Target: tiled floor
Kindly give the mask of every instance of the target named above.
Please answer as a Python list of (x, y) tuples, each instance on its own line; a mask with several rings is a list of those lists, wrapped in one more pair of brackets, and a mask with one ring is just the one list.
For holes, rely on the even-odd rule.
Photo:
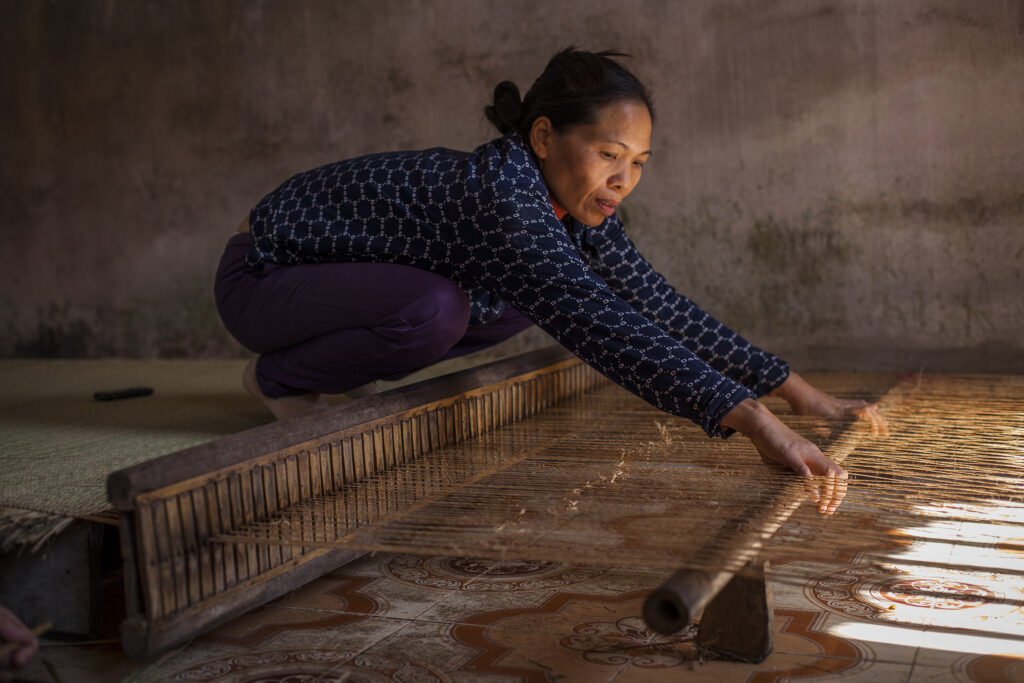
[[(146, 662), (125, 661), (114, 643), (86, 646), (47, 645), (21, 677), (35, 681), (254, 681), (297, 683), (320, 681), (617, 681), (900, 681), (1024, 681), (1024, 579), (1018, 541), (1005, 551), (1005, 540), (979, 547), (954, 547), (947, 553), (962, 566), (956, 569), (893, 564), (881, 566), (830, 564), (798, 566), (806, 580), (774, 582), (775, 652), (759, 665), (702, 660), (693, 643), (692, 630), (666, 638), (649, 632), (640, 618), (644, 595), (664, 578), (664, 572), (606, 567), (584, 567), (544, 562), (498, 562), (383, 554), (362, 558), (220, 628), (163, 657)], [(986, 567), (1004, 565), (1007, 572), (973, 572), (963, 567), (987, 552)], [(923, 556), (926, 540), (903, 549), (906, 558)]]

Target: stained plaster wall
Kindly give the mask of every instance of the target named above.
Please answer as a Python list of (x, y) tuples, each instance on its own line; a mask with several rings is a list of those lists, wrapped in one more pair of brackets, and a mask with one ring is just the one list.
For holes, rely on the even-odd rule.
[(569, 44), (630, 51), (629, 65), (652, 85), (658, 106), (653, 158), (638, 189), (621, 208), (634, 240), (673, 284), (746, 336), (805, 368), (1024, 372), (1024, 1), (969, 2), (926, 0), (727, 2), (452, 0), (145, 2), (137, 0), (68, 2), (0, 2), (0, 256), (1, 356), (238, 356), (240, 349), (221, 328), (212, 303), (212, 275), (223, 243), (254, 202), (294, 172), (364, 152), (441, 145), (467, 150), (495, 135), (480, 113), (495, 83), (508, 77), (526, 89), (554, 51)]

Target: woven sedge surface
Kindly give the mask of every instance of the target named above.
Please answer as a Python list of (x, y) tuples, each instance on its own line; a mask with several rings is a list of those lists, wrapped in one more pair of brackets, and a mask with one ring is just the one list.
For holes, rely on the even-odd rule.
[[(271, 418), (241, 387), (240, 376), (245, 361), (125, 360), (9, 360), (0, 362), (0, 505), (61, 515), (86, 515), (109, 507), (104, 483), (111, 472), (175, 451), (263, 424)], [(94, 401), (93, 392), (146, 385), (156, 390), (152, 396), (105, 402)]]
[[(830, 451), (844, 443), (852, 448), (843, 463), (851, 475), (847, 495), (836, 516), (819, 515), (814, 505), (801, 505), (777, 537), (771, 505), (806, 498), (800, 479), (763, 464), (746, 439), (710, 440), (689, 423), (666, 416), (612, 385), (455, 448), (444, 449), (333, 494), (297, 505), (264, 523), (241, 529), (221, 540), (418, 553), (664, 567), (685, 566), (735, 570), (737, 537), (763, 545), (760, 556), (778, 561), (831, 558), (876, 562), (923, 539), (961, 542), (981, 533), (1005, 550), (1006, 560), (992, 559), (993, 569), (1013, 572), (1012, 553), (1024, 551), (1024, 377), (923, 376), (901, 383), (883, 401), (892, 434), (873, 437), (863, 423), (851, 423), (839, 438), (834, 423), (786, 414), (783, 402), (767, 399), (789, 424)], [(838, 395), (876, 399), (896, 383), (892, 376), (814, 375), (811, 381)]]
[[(109, 508), (105, 486), (107, 475), (117, 470), (270, 422), (271, 414), (243, 390), (240, 379), (246, 360), (0, 360), (0, 538), (5, 517), (17, 527), (26, 509), (61, 516), (85, 516)], [(436, 364), (394, 382), (380, 382), (383, 391), (519, 353), (524, 340), (516, 338), (490, 349)], [(155, 390), (152, 396), (106, 402), (94, 401), (93, 392), (147, 385)], [(333, 403), (349, 400), (339, 396), (328, 398)], [(4, 508), (14, 508), (11, 515), (4, 515)]]

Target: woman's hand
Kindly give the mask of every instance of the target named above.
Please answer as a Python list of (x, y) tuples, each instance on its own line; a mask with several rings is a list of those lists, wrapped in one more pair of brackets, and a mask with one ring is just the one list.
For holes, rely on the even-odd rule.
[(12, 667), (16, 668), (23, 666), (28, 662), (38, 649), (38, 642), (34, 634), (10, 611), (0, 605), (0, 644), (5, 643), (19, 644), (20, 646), (7, 658), (0, 662), (0, 680), (6, 680), (3, 672)]
[(787, 380), (771, 393), (785, 399), (796, 414), (839, 419), (850, 416), (855, 416), (869, 421), (873, 435), (888, 435), (888, 426), (884, 417), (879, 413), (876, 405), (862, 400), (839, 399), (817, 389), (809, 384), (796, 373), (791, 372)]
[(802, 476), (808, 478), (808, 493), (817, 505), (820, 513), (831, 514), (835, 512), (845, 495), (847, 488), (847, 472), (830, 460), (811, 442), (792, 431), (762, 404), (753, 399), (746, 399), (730, 411), (721, 421), (722, 425), (740, 432), (750, 439), (766, 463), (785, 466)]

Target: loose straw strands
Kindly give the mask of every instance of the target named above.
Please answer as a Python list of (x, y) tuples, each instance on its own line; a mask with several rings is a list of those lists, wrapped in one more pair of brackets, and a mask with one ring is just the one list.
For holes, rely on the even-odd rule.
[[(822, 420), (786, 415), (788, 424), (834, 454), (843, 447), (850, 476), (847, 497), (836, 516), (819, 516), (812, 505), (804, 507), (772, 538), (780, 523), (804, 497), (802, 480), (763, 464), (746, 439), (710, 440), (690, 425), (659, 413), (613, 386), (453, 448), (442, 449), (334, 493), (294, 505), (276, 517), (220, 536), (222, 542), (340, 548), (671, 568), (738, 569), (747, 559), (741, 546), (758, 548), (783, 574), (793, 561), (883, 561), (924, 542), (950, 545), (962, 542), (960, 525), (985, 524), (998, 552), (1017, 553), (1024, 534), (1024, 419), (1019, 408), (1024, 386), (1020, 378), (921, 377), (886, 398), (891, 437), (871, 437), (865, 423), (838, 425)], [(878, 396), (879, 379), (847, 375), (849, 391), (829, 386), (835, 394)]]

